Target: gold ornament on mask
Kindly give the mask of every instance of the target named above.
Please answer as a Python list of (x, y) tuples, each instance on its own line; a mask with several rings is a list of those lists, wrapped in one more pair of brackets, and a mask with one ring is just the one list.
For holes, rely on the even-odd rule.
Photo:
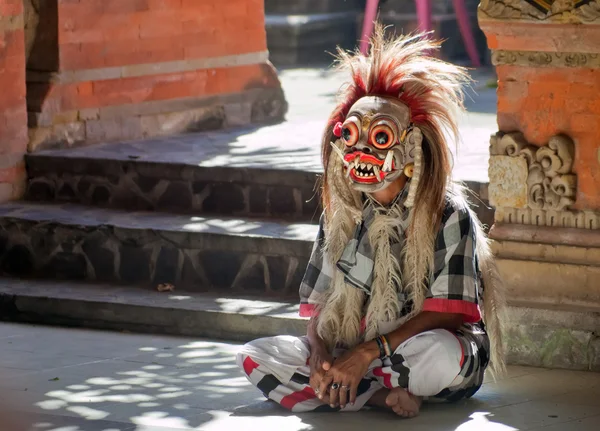
[(414, 164), (412, 163), (408, 163), (404, 168), (404, 170), (403, 171), (405, 176), (409, 178), (412, 178), (414, 174)]
[(372, 123), (374, 116), (375, 115), (371, 115), (367, 114), (363, 116), (362, 121), (362, 128), (364, 132), (368, 131), (371, 123)]
[(405, 140), (407, 135), (407, 129), (405, 129), (402, 133), (401, 137), (400, 138), (400, 142), (403, 143), (404, 143)]

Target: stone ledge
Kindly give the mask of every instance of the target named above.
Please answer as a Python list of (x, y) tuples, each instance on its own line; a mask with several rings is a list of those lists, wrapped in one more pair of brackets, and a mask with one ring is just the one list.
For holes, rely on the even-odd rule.
[[(499, 272), (507, 288), (509, 297), (514, 300), (534, 301), (540, 304), (545, 304), (549, 306), (589, 306), (589, 304), (600, 304), (600, 266), (577, 264), (571, 264), (546, 260), (542, 261), (537, 261), (526, 259), (512, 259), (498, 256), (497, 260)], [(595, 306), (600, 310), (600, 305)]]
[(173, 284), (183, 291), (228, 291), (240, 293), (245, 288), (282, 297), (296, 294), (308, 261), (317, 229), (316, 225), (294, 224), (227, 218), (212, 218), (143, 212), (125, 212), (73, 205), (60, 206), (15, 203), (0, 206), (0, 272), (14, 276), (74, 280), (100, 281), (145, 286), (156, 286), (162, 283)]
[[(0, 279), (0, 314), (4, 320), (142, 332), (159, 333), (244, 341), (260, 337), (284, 334), (301, 335), (305, 333), (307, 320), (298, 318), (298, 303), (269, 299), (262, 295), (260, 300), (250, 297), (225, 297), (198, 293), (158, 292), (132, 288), (118, 288), (113, 286), (55, 282), (35, 282), (7, 279)], [(581, 309), (547, 308), (515, 303), (508, 308), (508, 363), (558, 368), (600, 371), (600, 342), (593, 329), (600, 327), (600, 314)]]
[(492, 241), (492, 250), (495, 256), (506, 259), (510, 259), (532, 261), (581, 265), (585, 265), (600, 266), (600, 248), (597, 243), (595, 247), (581, 247), (559, 244), (546, 244), (531, 242), (505, 241), (497, 241)]
[(30, 123), (29, 136), (29, 152), (45, 149), (61, 148), (109, 142), (130, 140), (161, 136), (170, 136), (179, 134), (264, 123), (282, 121), (287, 110), (287, 105), (281, 89), (271, 88), (245, 90), (239, 93), (199, 98), (189, 98), (146, 102), (98, 108), (88, 108), (57, 113), (48, 112), (29, 112)]
[(488, 45), (491, 50), (521, 51), (525, 46), (527, 51), (535, 52), (537, 51), (555, 53), (565, 52), (592, 53), (600, 53), (600, 46), (597, 41), (600, 40), (600, 26), (596, 25), (585, 26), (574, 24), (549, 24), (543, 25), (521, 22), (509, 21), (503, 22), (482, 20), (480, 16), (479, 22), (481, 28), (488, 36)]
[[(273, 168), (267, 165), (260, 167), (238, 167), (230, 160), (230, 166), (202, 166), (210, 157), (205, 151), (219, 151), (220, 144), (209, 136), (202, 135), (183, 138), (151, 141), (45, 152), (27, 156), (28, 171), (30, 178), (26, 196), (29, 200), (48, 202), (68, 202), (122, 209), (168, 211), (260, 217), (269, 217), (308, 221), (316, 221), (320, 213), (317, 190), (318, 173), (297, 170)], [(242, 129), (236, 135), (243, 136), (247, 132)], [(227, 145), (237, 139), (222, 141)], [(236, 134), (228, 131), (230, 137)]]
[(243, 341), (265, 336), (274, 336), (282, 333), (298, 335), (306, 333), (306, 320), (298, 317), (297, 305), (281, 301), (234, 298), (205, 294), (173, 292), (159, 292), (133, 288), (119, 288), (107, 285), (80, 285), (51, 282), (35, 282), (0, 279), (0, 315), (6, 320), (107, 329), (194, 336)]
[(197, 59), (192, 59), (153, 63), (111, 67), (57, 72), (43, 72), (32, 70), (27, 70), (26, 78), (28, 82), (51, 83), (59, 83), (63, 84), (77, 82), (109, 80), (123, 78), (127, 78), (161, 74), (181, 73), (203, 69), (220, 68), (267, 63), (268, 57), (268, 51), (261, 51), (235, 55)]
[[(26, 198), (33, 201), (52, 202), (68, 202), (122, 209), (190, 212), (208, 214), (220, 214), (250, 217), (271, 217), (316, 222), (321, 212), (319, 198), (320, 162), (318, 148), (296, 150), (314, 139), (311, 135), (297, 131), (307, 124), (288, 123), (264, 128), (242, 128), (221, 132), (210, 132), (160, 139), (37, 152), (26, 156), (29, 180)], [(488, 227), (493, 223), (493, 211), (488, 205), (487, 183), (466, 180), (466, 185), (475, 195), (468, 195), (481, 222)], [(243, 153), (231, 149), (244, 147)]]
[(589, 247), (596, 248), (600, 243), (600, 230), (596, 230), (575, 228), (559, 228), (543, 226), (510, 224), (506, 223), (495, 223), (490, 232), (490, 237), (495, 240), (502, 241), (511, 241), (546, 244), (558, 244), (582, 247)]
[(296, 0), (292, 1), (286, 0), (265, 0), (265, 12), (267, 16), (274, 14), (313, 14), (333, 12), (346, 11), (350, 9), (358, 9), (361, 7), (361, 3), (356, 0)]
[(335, 12), (310, 15), (267, 15), (265, 19), (268, 46), (271, 61), (277, 65), (292, 65), (331, 62), (337, 46), (349, 49), (355, 45), (357, 37), (354, 24), (356, 20), (356, 12)]

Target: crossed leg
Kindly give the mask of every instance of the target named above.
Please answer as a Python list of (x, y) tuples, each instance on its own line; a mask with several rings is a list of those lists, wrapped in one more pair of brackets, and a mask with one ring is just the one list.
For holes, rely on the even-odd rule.
[[(401, 417), (413, 417), (417, 415), (424, 397), (433, 397), (440, 394), (451, 395), (447, 399), (459, 399), (466, 386), (472, 385), (471, 375), (482, 380), (483, 370), (475, 353), (469, 350), (473, 343), (444, 330), (435, 330), (420, 334), (408, 340), (396, 349), (392, 357), (383, 361), (376, 359), (359, 387), (359, 397), (353, 406), (347, 405), (344, 409), (332, 408), (317, 398), (309, 384), (310, 371), (307, 364), (310, 353), (308, 344), (304, 338), (288, 337), (276, 337), (256, 340), (246, 345), (238, 355), (238, 363), (250, 381), (268, 397), (294, 412), (319, 411), (358, 411), (366, 404), (389, 409)], [(468, 393), (474, 393), (476, 388)]]

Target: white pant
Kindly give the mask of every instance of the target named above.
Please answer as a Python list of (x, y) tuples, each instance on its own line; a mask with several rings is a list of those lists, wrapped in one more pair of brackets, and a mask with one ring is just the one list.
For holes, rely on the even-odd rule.
[[(402, 343), (389, 359), (374, 361), (359, 386), (356, 403), (352, 406), (347, 405), (343, 411), (353, 411), (361, 409), (375, 392), (383, 388), (391, 389), (401, 387), (418, 396), (454, 399), (470, 396), (479, 388), (483, 379), (483, 372), (487, 363), (481, 363), (478, 352), (479, 344), (470, 339), (472, 335), (456, 334), (441, 329), (422, 333)], [(310, 349), (307, 337), (277, 336), (255, 340), (242, 347), (237, 357), (238, 364), (244, 371), (250, 382), (263, 392), (265, 396), (296, 412), (320, 410), (332, 410), (318, 399), (309, 385), (310, 370), (308, 364)], [(336, 350), (333, 357), (339, 357), (344, 350)]]

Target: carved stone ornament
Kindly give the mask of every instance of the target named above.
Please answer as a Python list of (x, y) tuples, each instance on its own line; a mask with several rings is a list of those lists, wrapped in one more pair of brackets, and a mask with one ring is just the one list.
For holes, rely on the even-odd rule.
[(566, 23), (580, 23), (587, 24), (600, 22), (600, 0), (481, 0), (478, 12), (479, 19), (540, 21)]
[(514, 208), (496, 208), (494, 219), (495, 223), (519, 224), (554, 227), (586, 229), (595, 230), (600, 229), (600, 213), (589, 211), (561, 211), (524, 209)]
[(497, 222), (530, 224), (595, 229), (600, 227), (600, 214), (593, 212), (578, 212), (567, 209), (575, 202), (577, 178), (572, 171), (574, 156), (574, 143), (570, 138), (561, 135), (552, 137), (546, 146), (539, 147), (528, 144), (521, 132), (507, 133), (499, 132), (491, 137), (490, 144), (489, 195), (490, 203), (497, 208), (495, 218)]
[(503, 65), (513, 65), (535, 67), (575, 67), (600, 68), (600, 54), (580, 53), (556, 53), (542, 52), (494, 50), (492, 53), (492, 62), (494, 66)]
[[(509, 133), (503, 134), (501, 132), (491, 137), (490, 145), (491, 163), (494, 163), (497, 157), (516, 157), (525, 160), (527, 168), (526, 182), (527, 186), (527, 198), (524, 206), (533, 209), (562, 210), (575, 203), (576, 185), (576, 176), (572, 172), (574, 153), (574, 145), (572, 140), (565, 136), (556, 136), (551, 138), (547, 146), (539, 147), (528, 144), (521, 133)], [(496, 195), (494, 190), (494, 195), (489, 197), (496, 202), (502, 202), (502, 196)]]

